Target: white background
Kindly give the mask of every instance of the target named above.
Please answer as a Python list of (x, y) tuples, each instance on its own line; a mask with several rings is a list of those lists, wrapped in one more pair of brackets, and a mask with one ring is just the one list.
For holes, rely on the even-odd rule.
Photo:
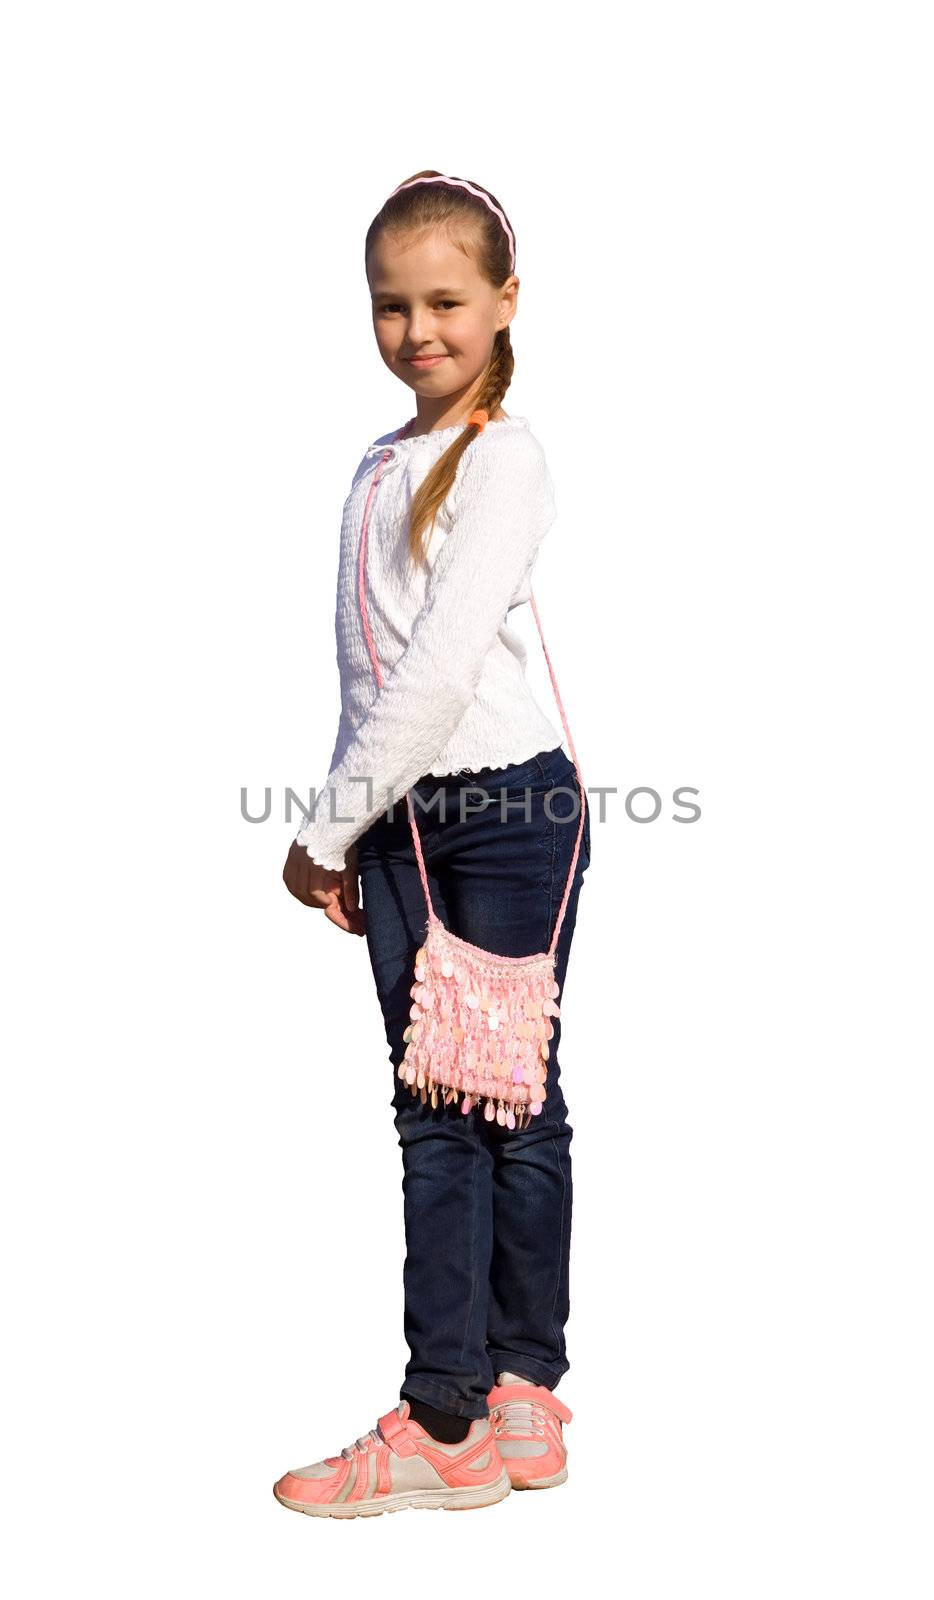
[[(371, 1582), (389, 1591), (565, 1593), (602, 1548), (611, 1564), (590, 1580), (641, 1600), (931, 1595), (931, 1499), (930, 596), (925, 562), (931, 537), (931, 57), (921, 5), (737, 4), (549, 8), (224, 5), (187, 4), (10, 7), (2, 39), (5, 815), (8, 1027), (3, 1105), (5, 1542), (13, 1595), (296, 1597)], [(527, 417), (546, 451), (559, 505), (534, 586), (586, 783), (615, 789), (597, 821), (567, 987), (561, 1069), (575, 1134), (567, 1484), (556, 1493), (515, 1495), (468, 1520), (410, 1512), (336, 1527), (287, 1513), (271, 1497), (273, 1480), (350, 1442), (396, 1402), (403, 1365), (401, 1158), (391, 1120), (392, 1071), (364, 945), (285, 893), (283, 789), (323, 783), (338, 721), (332, 609), (340, 509), (362, 449), (414, 409), (375, 351), (362, 258), (366, 227), (393, 186), (424, 166), (476, 179), (497, 194), (516, 229), (521, 286), (509, 410)], [(252, 827), (239, 816), (241, 786), (276, 796), (273, 821)], [(658, 822), (630, 821), (623, 799), (638, 784), (663, 795)], [(524, 613), (533, 688), (554, 709), (531, 615)], [(679, 784), (699, 789), (700, 822), (677, 825), (669, 797)]]

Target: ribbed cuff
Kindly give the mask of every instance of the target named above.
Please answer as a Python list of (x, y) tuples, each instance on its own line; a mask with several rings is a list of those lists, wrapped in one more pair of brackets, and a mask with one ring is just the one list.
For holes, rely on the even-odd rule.
[(346, 852), (322, 840), (312, 824), (301, 830), (296, 836), (295, 842), (305, 849), (311, 860), (328, 870), (335, 871), (343, 871), (346, 864)]

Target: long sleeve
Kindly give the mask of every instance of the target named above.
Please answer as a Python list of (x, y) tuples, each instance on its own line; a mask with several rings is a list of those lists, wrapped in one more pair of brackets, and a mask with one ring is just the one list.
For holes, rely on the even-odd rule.
[(393, 801), (400, 802), (411, 785), (429, 770), (471, 703), (484, 665), (517, 588), (532, 568), (539, 546), (555, 516), (552, 485), (542, 448), (532, 435), (491, 426), (473, 443), (458, 467), (454, 518), (428, 577), (423, 605), (414, 621), (407, 647), (382, 682), (377, 698), (317, 796), (315, 812), (296, 836), (314, 861), (334, 871), (343, 868), (347, 849)]

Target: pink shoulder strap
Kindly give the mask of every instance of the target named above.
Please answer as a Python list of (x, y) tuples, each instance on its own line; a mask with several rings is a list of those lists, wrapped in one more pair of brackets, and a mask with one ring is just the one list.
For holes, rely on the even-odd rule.
[[(587, 802), (585, 790), (569, 726), (546, 644), (534, 595), (530, 588), (530, 602), (540, 637), (553, 689), (576, 773), (581, 799), (577, 836), (563, 896), (548, 954), (554, 953), (564, 918), (581, 844)], [(382, 674), (370, 630), (365, 591), (365, 561), (367, 534), (371, 508), (383, 468), (391, 453), (391, 444), (381, 458), (373, 477), (364, 507), (358, 565), (358, 592), (363, 628), (378, 687), (382, 687)], [(441, 922), (434, 911), (410, 790), (406, 795), (409, 820), (430, 922)], [(406, 435), (412, 424), (414, 417), (395, 433), (394, 440)]]

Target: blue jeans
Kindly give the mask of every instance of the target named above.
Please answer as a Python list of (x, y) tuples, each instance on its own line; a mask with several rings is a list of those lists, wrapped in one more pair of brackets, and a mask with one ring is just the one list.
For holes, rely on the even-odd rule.
[[(520, 1132), (485, 1120), (479, 1108), (463, 1115), (458, 1105), (423, 1103), (395, 1073), (404, 1055), (415, 953), (425, 940), (427, 913), (404, 796), (357, 840), (366, 936), (393, 1066), (393, 1115), (402, 1152), (406, 1255), (403, 1274), (405, 1336), (410, 1352), (402, 1386), (406, 1394), (469, 1419), (488, 1415), (487, 1395), (499, 1370), (510, 1369), (552, 1389), (569, 1367), (563, 1330), (569, 1313), (569, 1268), (572, 1192), (569, 1125), (558, 1065), (562, 1018), (554, 1018), (543, 1111)], [(577, 836), (580, 801), (574, 764), (560, 746), (519, 764), (452, 776), (425, 776), (412, 787), (415, 815), (435, 912), (453, 933), (498, 954), (523, 957), (549, 949)], [(583, 875), (590, 860), (589, 806), (573, 881), (555, 953), (560, 1007), (564, 1004), (567, 965)], [(483, 795), (466, 795), (461, 821), (461, 790), (472, 787), (488, 791), (489, 807), (471, 811)]]

